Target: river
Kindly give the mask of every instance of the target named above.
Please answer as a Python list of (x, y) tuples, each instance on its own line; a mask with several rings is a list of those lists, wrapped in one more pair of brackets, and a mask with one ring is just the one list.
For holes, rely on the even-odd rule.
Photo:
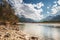
[(43, 24), (39, 23), (24, 23), (19, 25), (20, 29), (21, 30), (27, 33), (28, 35), (29, 33), (31, 37), (32, 36), (40, 37), (41, 40), (60, 40), (60, 24), (52, 24), (46, 23), (48, 24), (44, 23), (45, 24), (41, 23)]

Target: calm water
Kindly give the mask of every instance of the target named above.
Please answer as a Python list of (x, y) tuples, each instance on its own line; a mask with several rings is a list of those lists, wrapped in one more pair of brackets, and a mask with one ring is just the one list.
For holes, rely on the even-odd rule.
[(27, 33), (31, 35), (31, 36), (35, 36), (40, 37), (41, 40), (60, 40), (60, 25), (56, 24), (35, 24), (29, 23), (31, 24), (21, 24), (19, 25), (20, 29), (21, 30), (22, 30)]

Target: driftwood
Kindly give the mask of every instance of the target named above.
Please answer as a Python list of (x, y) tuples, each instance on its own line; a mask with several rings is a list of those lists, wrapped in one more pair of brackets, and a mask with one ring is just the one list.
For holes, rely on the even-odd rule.
[(33, 36), (28, 39), (30, 40), (38, 40), (38, 37), (33, 37)]

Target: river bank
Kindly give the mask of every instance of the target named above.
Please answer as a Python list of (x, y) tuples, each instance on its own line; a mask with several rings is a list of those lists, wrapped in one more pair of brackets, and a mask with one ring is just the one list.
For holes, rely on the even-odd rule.
[[(60, 24), (52, 23), (53, 24), (49, 23), (20, 23), (16, 24), (13, 25), (13, 24), (0, 25), (0, 40), (46, 40), (44, 39), (48, 40), (50, 39), (53, 40), (51, 39), (58, 40), (60, 39), (59, 33), (60, 35), (60, 30), (59, 32), (60, 28)], [(5, 38), (5, 36), (6, 36), (6, 37)], [(55, 36), (56, 36), (56, 37), (55, 38)]]
[(12, 26), (8, 27), (4, 25), (0, 25), (0, 40), (27, 40), (27, 34), (18, 29), (18, 27), (14, 27)]

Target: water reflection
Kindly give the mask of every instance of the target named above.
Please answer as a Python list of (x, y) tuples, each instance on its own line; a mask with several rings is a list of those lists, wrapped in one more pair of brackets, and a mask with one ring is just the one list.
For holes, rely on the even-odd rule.
[(22, 25), (18, 25), (20, 26), (20, 29), (29, 34), (32, 36), (35, 36), (40, 37), (40, 40), (60, 40), (60, 26), (56, 26), (55, 28), (55, 25), (48, 25), (44, 24), (46, 25), (42, 24), (44, 25), (38, 24), (26, 24)]

